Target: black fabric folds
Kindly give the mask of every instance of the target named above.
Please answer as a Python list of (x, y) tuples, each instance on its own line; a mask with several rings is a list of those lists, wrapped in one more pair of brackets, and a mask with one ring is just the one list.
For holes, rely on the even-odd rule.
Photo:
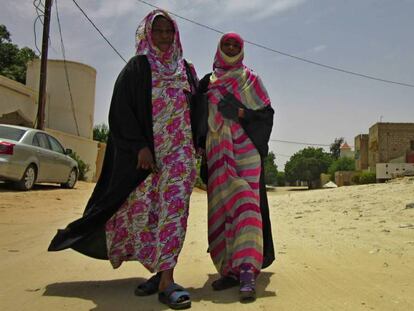
[[(52, 240), (48, 248), (49, 251), (58, 251), (69, 248), (76, 250), (88, 256), (100, 259), (107, 259), (105, 228), (106, 223), (125, 201), (131, 192), (150, 174), (150, 170), (137, 169), (137, 159), (138, 153), (142, 148), (147, 147), (152, 151), (155, 160), (153, 137), (152, 116), (152, 80), (150, 66), (146, 56), (134, 56), (126, 65), (118, 76), (114, 87), (109, 116), (110, 135), (108, 140), (101, 174), (92, 194), (86, 206), (83, 216), (67, 225), (65, 229), (59, 230)], [(195, 105), (190, 102), (190, 110)]]

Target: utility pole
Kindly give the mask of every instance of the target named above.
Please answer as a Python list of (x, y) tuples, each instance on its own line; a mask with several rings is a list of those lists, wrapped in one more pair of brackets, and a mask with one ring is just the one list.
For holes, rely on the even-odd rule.
[(44, 22), (42, 42), (41, 65), (40, 71), (39, 92), (38, 102), (37, 123), (37, 129), (44, 130), (45, 115), (46, 93), (47, 68), (48, 48), (49, 36), (50, 24), (50, 20), (52, 1), (54, 0), (45, 0)]

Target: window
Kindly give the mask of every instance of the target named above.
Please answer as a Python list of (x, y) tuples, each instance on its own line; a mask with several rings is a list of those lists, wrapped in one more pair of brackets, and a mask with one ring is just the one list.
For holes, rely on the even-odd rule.
[(60, 143), (54, 138), (50, 136), (48, 136), (48, 137), (50, 144), (52, 150), (56, 152), (58, 152), (64, 154), (64, 150)]
[(413, 140), (411, 141), (410, 142), (410, 149), (414, 151), (414, 140)]
[(6, 126), (0, 126), (0, 137), (4, 139), (6, 139), (18, 141), (22, 138), (23, 134), (27, 131), (20, 129), (14, 128)]
[(40, 147), (40, 145), (39, 140), (37, 135), (36, 134), (33, 138), (32, 145), (35, 146)]
[(36, 138), (39, 145), (39, 147), (47, 149), (51, 149), (50, 146), (49, 142), (45, 134), (43, 133), (38, 133), (35, 135), (34, 142)]

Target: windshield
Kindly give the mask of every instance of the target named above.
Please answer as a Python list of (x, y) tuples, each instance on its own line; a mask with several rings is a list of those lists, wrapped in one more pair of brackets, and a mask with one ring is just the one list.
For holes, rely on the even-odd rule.
[(14, 128), (4, 126), (0, 126), (0, 139), (5, 139), (19, 141), (25, 132), (25, 130)]

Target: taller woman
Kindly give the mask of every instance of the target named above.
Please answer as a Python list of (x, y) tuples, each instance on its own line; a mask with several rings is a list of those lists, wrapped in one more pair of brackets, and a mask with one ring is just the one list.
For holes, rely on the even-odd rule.
[(125, 261), (139, 261), (150, 271), (158, 274), (137, 288), (136, 294), (141, 295), (151, 294), (159, 291), (159, 300), (173, 308), (178, 309), (190, 307), (191, 303), (189, 295), (183, 288), (174, 283), (173, 272), (185, 239), (190, 195), (195, 181), (195, 152), (191, 125), (189, 95), (191, 87), (189, 81), (195, 81), (188, 76), (196, 72), (182, 59), (182, 49), (177, 25), (167, 13), (161, 10), (155, 10), (146, 16), (136, 31), (136, 56), (131, 59), (120, 74), (116, 82), (111, 103), (109, 118), (110, 135), (101, 176), (88, 203), (83, 217), (69, 224), (65, 230), (59, 230), (48, 249), (54, 251), (71, 248), (90, 256), (103, 259), (109, 259), (113, 267), (117, 268)]
[(200, 90), (207, 93), (209, 111), (206, 150), (208, 173), (208, 238), (210, 255), (221, 277), (211, 284), (216, 291), (240, 284), (240, 300), (255, 300), (255, 280), (262, 268), (269, 266), (274, 261), (274, 253), (268, 205), (264, 180), (263, 160), (268, 152), (268, 142), (272, 128), (274, 112), (270, 105), (270, 100), (265, 88), (257, 74), (243, 64), (244, 50), (244, 42), (238, 34), (228, 33), (221, 38), (215, 57), (212, 74), (205, 76), (200, 82)]

